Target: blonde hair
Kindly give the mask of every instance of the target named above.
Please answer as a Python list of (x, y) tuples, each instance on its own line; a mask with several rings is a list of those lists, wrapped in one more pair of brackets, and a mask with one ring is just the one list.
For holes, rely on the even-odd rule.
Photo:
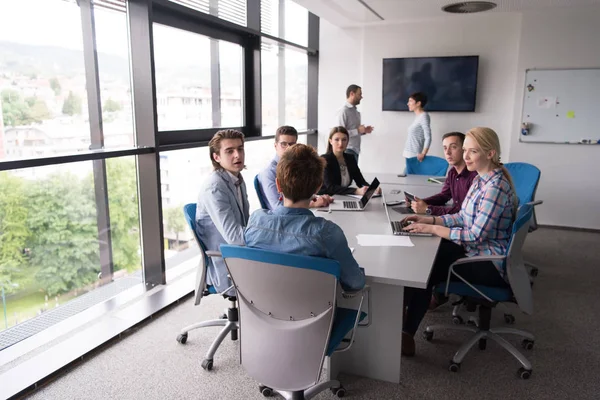
[(511, 175), (501, 162), (500, 153), (501, 153), (500, 142), (498, 136), (495, 131), (490, 128), (484, 127), (476, 127), (471, 129), (466, 133), (466, 137), (470, 137), (474, 139), (483, 152), (487, 154), (491, 151), (495, 151), (491, 161), (495, 169), (496, 168), (500, 168), (507, 180), (513, 193), (513, 207), (514, 215), (513, 219), (516, 218), (516, 213), (518, 206), (518, 199), (513, 181)]

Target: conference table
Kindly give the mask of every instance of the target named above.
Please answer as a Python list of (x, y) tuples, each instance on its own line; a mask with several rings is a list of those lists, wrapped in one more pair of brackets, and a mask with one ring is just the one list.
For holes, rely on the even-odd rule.
[[(353, 254), (359, 265), (364, 268), (368, 286), (372, 287), (369, 300), (371, 304), (369, 319), (372, 323), (369, 327), (357, 329), (354, 343), (348, 351), (335, 353), (328, 359), (326, 367), (328, 379), (335, 379), (340, 372), (399, 384), (400, 378), (403, 297), (405, 287), (425, 288), (427, 284), (440, 241), (440, 237), (409, 237), (414, 247), (388, 246), (360, 246), (356, 235), (366, 234), (387, 235), (393, 236), (383, 204), (382, 197), (371, 198), (364, 211), (343, 211), (323, 212), (315, 211), (315, 215), (323, 217), (334, 222), (342, 228), (350, 246), (354, 250)], [(396, 184), (381, 184), (387, 202), (405, 198), (401, 191), (405, 190), (420, 197), (425, 197), (440, 192), (441, 184), (420, 185)], [(390, 217), (394, 220), (400, 220), (405, 216), (389, 207)], [(346, 196), (335, 196), (335, 200), (344, 200)]]
[(430, 181), (430, 178), (434, 178), (442, 182), (446, 178), (442, 176), (412, 175), (409, 175), (402, 177), (395, 173), (363, 173), (365, 180), (370, 183), (376, 176), (381, 184), (420, 186), (429, 186), (438, 188), (436, 193), (441, 190), (442, 184)]

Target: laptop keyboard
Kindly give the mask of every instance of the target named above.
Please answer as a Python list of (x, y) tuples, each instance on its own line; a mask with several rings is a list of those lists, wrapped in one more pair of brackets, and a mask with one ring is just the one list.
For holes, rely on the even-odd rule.
[(358, 209), (359, 207), (357, 202), (355, 201), (343, 201), (343, 207), (347, 209)]
[(392, 228), (394, 232), (402, 232), (404, 227), (405, 227), (409, 224), (403, 223), (400, 221), (391, 221)]

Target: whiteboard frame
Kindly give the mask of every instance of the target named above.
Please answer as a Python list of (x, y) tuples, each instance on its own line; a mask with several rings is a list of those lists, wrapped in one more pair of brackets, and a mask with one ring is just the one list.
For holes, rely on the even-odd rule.
[[(530, 144), (546, 144), (565, 145), (569, 145), (596, 146), (600, 147), (600, 145), (596, 143), (592, 143), (570, 142), (566, 143), (564, 142), (536, 140), (526, 141), (522, 141), (522, 135), (519, 127), (519, 139), (519, 143)], [(567, 67), (559, 68), (538, 68), (534, 67), (525, 69), (524, 78), (522, 84), (523, 86), (527, 81), (527, 73), (530, 71), (563, 71), (567, 70), (571, 71), (576, 70), (593, 70), (595, 69), (600, 70), (600, 66), (595, 67), (577, 67), (571, 68)], [(521, 112), (521, 117), (519, 121), (519, 126), (520, 128), (522, 123), (523, 123), (525, 103), (525, 97), (526, 93), (524, 91), (523, 94)]]

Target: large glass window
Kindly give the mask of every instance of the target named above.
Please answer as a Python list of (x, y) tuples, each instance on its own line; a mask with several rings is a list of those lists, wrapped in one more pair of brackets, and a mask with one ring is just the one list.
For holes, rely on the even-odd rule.
[[(0, 325), (0, 331), (45, 313), (91, 291), (95, 291), (94, 299), (82, 299), (73, 310), (80, 311), (114, 295), (114, 291), (99, 289), (101, 278), (111, 278), (102, 275), (102, 252), (109, 249), (99, 233), (98, 216), (104, 208), (97, 201), (93, 161), (0, 172), (0, 283), (2, 319)], [(124, 279), (125, 287), (141, 283), (141, 269), (136, 171), (134, 156), (106, 160), (106, 176), (109, 211), (112, 257), (115, 280)]]
[[(154, 24), (154, 38), (158, 126), (160, 131), (195, 129), (202, 129), (227, 126), (242, 126), (243, 109), (242, 96), (243, 50), (241, 46), (194, 33), (158, 24)], [(221, 112), (215, 113), (213, 100), (217, 102)], [(217, 71), (211, 70), (211, 64)], [(214, 79), (217, 75), (221, 79)]]
[[(91, 142), (87, 101), (80, 9), (76, 4), (59, 0), (3, 0), (0, 4), (0, 101), (1, 105), (0, 142), (4, 143), (0, 158), (6, 160), (51, 156), (87, 150)], [(60, 30), (56, 25), (60, 19)]]
[(278, 126), (285, 125), (294, 126), (299, 132), (307, 129), (308, 58), (307, 54), (290, 47), (265, 41), (263, 41), (261, 57), (262, 69), (262, 109), (263, 135), (273, 135)]
[[(281, 38), (294, 43), (304, 46), (308, 46), (308, 13), (307, 9), (294, 2), (293, 0), (261, 0), (261, 31), (275, 37)], [(284, 24), (281, 24), (282, 16)]]

